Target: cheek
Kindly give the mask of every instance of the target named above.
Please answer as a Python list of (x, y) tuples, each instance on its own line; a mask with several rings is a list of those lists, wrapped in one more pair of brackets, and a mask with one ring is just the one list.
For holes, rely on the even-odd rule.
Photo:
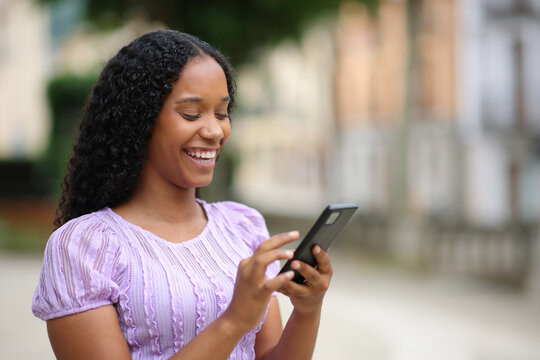
[(227, 123), (223, 125), (222, 126), (222, 131), (224, 135), (220, 142), (220, 145), (224, 145), (230, 136), (231, 132), (231, 128), (230, 121), (227, 121)]

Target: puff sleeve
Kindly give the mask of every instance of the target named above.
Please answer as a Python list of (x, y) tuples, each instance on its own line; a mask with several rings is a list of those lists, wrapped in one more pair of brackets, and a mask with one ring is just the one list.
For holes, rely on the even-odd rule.
[[(229, 214), (236, 219), (237, 226), (243, 235), (242, 239), (251, 249), (252, 253), (266, 240), (270, 237), (264, 218), (257, 210), (242, 204), (234, 202), (223, 202)], [(280, 268), (280, 262), (276, 260), (267, 266), (266, 273), (267, 278), (270, 279), (278, 275)]]
[(32, 309), (33, 314), (43, 320), (47, 320), (88, 310), (109, 304), (115, 304), (118, 300), (120, 291), (117, 280), (122, 272), (121, 257), (121, 250), (115, 233), (101, 221), (90, 214), (70, 221), (55, 231), (49, 239), (45, 252), (38, 285), (33, 296)]

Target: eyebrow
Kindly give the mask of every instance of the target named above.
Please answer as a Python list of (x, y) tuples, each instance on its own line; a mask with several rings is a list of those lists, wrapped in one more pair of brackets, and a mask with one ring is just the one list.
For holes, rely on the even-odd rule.
[[(193, 102), (202, 102), (203, 100), (202, 98), (196, 97), (188, 97), (175, 101), (176, 104), (180, 103)], [(226, 96), (221, 99), (221, 102), (225, 102), (230, 101), (230, 96)]]

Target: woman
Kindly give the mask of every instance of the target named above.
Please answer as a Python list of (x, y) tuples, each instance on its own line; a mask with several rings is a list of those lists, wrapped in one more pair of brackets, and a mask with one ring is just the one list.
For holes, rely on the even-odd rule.
[[(299, 238), (297, 231), (269, 237), (263, 218), (254, 210), (238, 203), (226, 202), (210, 204), (196, 198), (196, 189), (211, 182), (216, 159), (229, 137), (231, 130), (229, 115), (233, 108), (235, 91), (231, 67), (220, 53), (206, 43), (192, 36), (173, 31), (156, 31), (142, 36), (123, 48), (105, 66), (94, 88), (81, 123), (80, 133), (64, 184), (57, 220), (58, 228), (48, 241), (39, 284), (33, 299), (33, 313), (47, 322), (48, 333), (55, 355), (61, 359), (296, 359), (311, 359), (317, 333), (323, 297), (330, 283), (332, 268), (327, 254), (318, 247), (313, 250), (318, 263), (317, 269), (296, 261), (292, 266), (308, 280), (304, 285), (294, 284), (292, 271), (278, 275), (279, 260), (292, 258), (292, 251), (279, 248)], [(294, 309), (283, 330), (275, 291), (289, 296)]]

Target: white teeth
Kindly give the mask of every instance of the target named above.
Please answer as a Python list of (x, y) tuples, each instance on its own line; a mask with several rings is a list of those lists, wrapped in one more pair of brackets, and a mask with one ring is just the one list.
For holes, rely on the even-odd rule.
[(187, 154), (193, 157), (204, 159), (213, 159), (216, 155), (216, 151), (212, 151), (200, 152), (202, 151), (190, 152), (188, 150)]

